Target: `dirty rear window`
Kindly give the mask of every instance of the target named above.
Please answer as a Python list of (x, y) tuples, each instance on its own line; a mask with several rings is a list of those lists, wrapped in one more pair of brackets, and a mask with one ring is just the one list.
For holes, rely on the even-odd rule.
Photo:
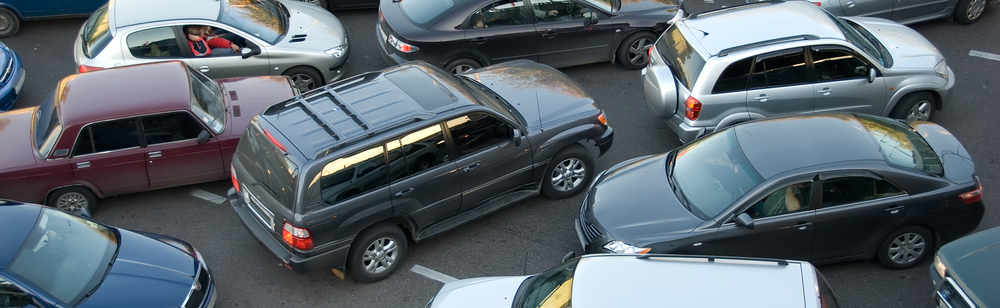
[(705, 59), (698, 53), (694, 49), (683, 35), (675, 24), (669, 27), (656, 43), (656, 49), (665, 60), (670, 68), (675, 78), (681, 82), (688, 90), (692, 89), (694, 83), (697, 79), (705, 65)]
[(274, 198), (280, 202), (285, 208), (291, 210), (295, 199), (294, 189), (299, 173), (299, 168), (286, 154), (271, 142), (264, 132), (257, 124), (255, 120), (247, 129), (238, 146), (237, 151), (242, 165), (250, 176)]

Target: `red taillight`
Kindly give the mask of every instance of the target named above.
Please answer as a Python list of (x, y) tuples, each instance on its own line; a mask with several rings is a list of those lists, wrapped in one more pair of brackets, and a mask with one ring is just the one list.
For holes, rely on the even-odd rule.
[(84, 73), (87, 72), (100, 70), (105, 69), (101, 67), (97, 67), (82, 65), (80, 65), (78, 69), (80, 73)]
[(284, 241), (293, 247), (300, 250), (310, 250), (314, 247), (313, 240), (310, 233), (307, 229), (295, 227), (286, 222), (283, 227), (282, 232), (282, 237)]
[(598, 119), (599, 122), (604, 125), (607, 125), (607, 121), (605, 115), (603, 113), (599, 114)]
[(702, 103), (690, 95), (685, 102), (686, 110), (685, 114), (687, 119), (692, 120), (697, 120), (700, 115), (701, 107), (702, 109)]
[(276, 146), (282, 151), (285, 152), (287, 152), (287, 150), (285, 146), (284, 146), (279, 142), (266, 130), (264, 130), (264, 132), (267, 138)]
[(822, 3), (820, 2), (810, 2), (817, 6), (822, 6)]
[(960, 194), (959, 197), (965, 204), (968, 204), (980, 201), (982, 198), (982, 186), (977, 177), (976, 179), (977, 185), (976, 189), (966, 193)]
[(651, 47), (647, 50), (647, 65), (648, 65), (653, 62), (652, 56), (652, 52), (653, 46), (649, 46)]
[(240, 186), (236, 176), (235, 170), (233, 168), (231, 164), (231, 177), (232, 183), (237, 193), (240, 193)]

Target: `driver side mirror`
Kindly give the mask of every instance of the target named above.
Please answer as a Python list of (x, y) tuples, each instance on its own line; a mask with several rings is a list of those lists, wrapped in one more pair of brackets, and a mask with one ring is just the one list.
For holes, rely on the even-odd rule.
[(521, 144), (521, 139), (522, 135), (519, 129), (513, 128), (511, 128), (512, 132), (511, 134), (513, 137), (515, 147), (516, 146), (520, 146)]
[(737, 216), (735, 220), (736, 224), (748, 229), (753, 229), (754, 227), (754, 221), (749, 215), (745, 213), (742, 213)]
[(877, 72), (874, 67), (869, 69), (868, 79), (868, 83), (872, 83), (874, 82), (876, 77), (877, 77)]
[(199, 145), (204, 144), (211, 138), (211, 134), (206, 130), (202, 130), (199, 134), (197, 138), (198, 143)]
[(587, 12), (589, 13), (585, 13), (585, 15), (589, 15), (589, 19), (587, 19), (584, 23), (585, 26), (588, 26), (596, 24), (599, 22), (598, 14), (594, 12)]
[(261, 54), (259, 50), (254, 51), (256, 50), (253, 49), (248, 47), (244, 47), (240, 50), (241, 56), (244, 60), (252, 56)]

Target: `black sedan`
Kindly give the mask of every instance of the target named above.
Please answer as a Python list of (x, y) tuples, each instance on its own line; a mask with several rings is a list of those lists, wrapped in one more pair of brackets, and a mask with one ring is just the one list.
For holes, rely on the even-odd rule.
[(664, 154), (637, 158), (619, 164), (600, 174), (586, 196), (576, 227), (585, 252), (711, 254), (794, 259), (825, 263), (876, 257), (888, 268), (910, 268), (932, 253), (936, 243), (945, 243), (976, 229), (983, 216), (982, 190), (968, 152), (945, 128), (929, 122), (906, 122), (859, 114), (826, 114), (761, 120), (731, 127)]
[(413, 60), (425, 60), (455, 74), (484, 66), (516, 59), (527, 59), (557, 67), (563, 67), (605, 61), (619, 61), (628, 69), (639, 69), (646, 65), (649, 48), (679, 10), (674, 0), (467, 0), (380, 0), (380, 16), (376, 27), (383, 56), (391, 66)]

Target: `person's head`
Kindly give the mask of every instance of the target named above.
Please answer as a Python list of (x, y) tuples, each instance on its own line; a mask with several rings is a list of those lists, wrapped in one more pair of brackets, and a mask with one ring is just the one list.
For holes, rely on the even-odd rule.
[(188, 40), (195, 41), (196, 41), (201, 38), (202, 30), (202, 26), (199, 26), (190, 25), (182, 27), (187, 36)]
[(483, 28), (485, 27), (482, 16), (478, 14), (473, 14), (475, 15), (472, 15), (470, 20), (470, 24), (472, 28)]

